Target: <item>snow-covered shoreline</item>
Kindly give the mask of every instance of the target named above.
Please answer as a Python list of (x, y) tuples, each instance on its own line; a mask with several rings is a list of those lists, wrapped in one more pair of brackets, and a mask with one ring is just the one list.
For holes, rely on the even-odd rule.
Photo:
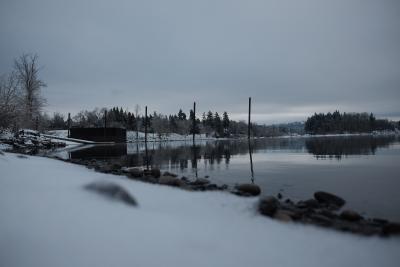
[[(375, 137), (384, 136), (399, 136), (400, 134), (398, 131), (378, 131), (371, 133), (354, 133), (332, 134), (320, 134), (312, 135), (308, 134), (298, 135), (288, 135), (265, 137), (255, 137), (255, 139), (272, 138), (313, 138), (336, 137), (371, 136)], [(149, 133), (147, 137), (147, 142), (172, 142), (179, 141), (192, 142), (193, 135), (182, 135), (174, 133), (165, 134), (160, 136), (157, 134)], [(245, 136), (241, 138), (219, 138), (208, 136), (204, 134), (195, 134), (195, 141), (207, 141), (230, 140), (234, 140), (247, 139), (247, 137)], [(144, 142), (145, 140), (145, 135), (142, 131), (138, 133), (138, 138), (136, 138), (136, 131), (127, 131), (127, 143)], [(67, 137), (67, 130), (53, 130), (48, 133), (63, 138)]]
[[(400, 238), (362, 237), (314, 227), (288, 223), (284, 224), (259, 215), (254, 211), (258, 198), (241, 198), (222, 192), (205, 192), (201, 193), (187, 192), (164, 186), (146, 184), (107, 174), (98, 173), (80, 166), (46, 158), (34, 157), (21, 158), (16, 154), (4, 153), (0, 158), (0, 236), (0, 266), (229, 266), (397, 266), (400, 261)], [(94, 181), (111, 181), (125, 188), (138, 202), (139, 207), (132, 207), (102, 198), (84, 190), (83, 186)]]

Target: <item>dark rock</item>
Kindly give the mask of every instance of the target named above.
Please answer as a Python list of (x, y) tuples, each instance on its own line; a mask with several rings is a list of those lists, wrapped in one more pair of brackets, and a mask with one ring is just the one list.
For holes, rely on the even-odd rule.
[(352, 210), (345, 210), (341, 212), (340, 217), (341, 218), (348, 221), (358, 221), (362, 219), (362, 216), (358, 213)]
[(280, 193), (278, 193), (277, 196), (278, 199), (282, 199), (282, 194)]
[(224, 185), (220, 186), (220, 189), (223, 190), (227, 190), (228, 189), (228, 185), (226, 184), (222, 184)]
[(379, 225), (383, 225), (388, 223), (388, 220), (379, 218), (374, 218), (373, 217), (372, 222)]
[(183, 181), (175, 177), (171, 176), (161, 176), (158, 181), (160, 183), (158, 184), (173, 186), (179, 187), (179, 186), (183, 185)]
[(356, 233), (357, 232), (361, 232), (360, 227), (356, 223), (344, 220), (337, 220), (333, 222), (335, 223), (334, 224), (326, 225), (324, 226), (331, 226), (335, 229), (347, 232), (352, 232)]
[(237, 192), (241, 195), (245, 195), (256, 196), (260, 194), (261, 192), (261, 190), (259, 186), (254, 184), (242, 184), (237, 186), (236, 185), (236, 189), (240, 192)]
[(296, 205), (297, 207), (302, 208), (314, 209), (319, 207), (319, 202), (317, 200), (313, 199), (309, 199), (304, 201), (299, 201)]
[(219, 187), (215, 184), (207, 184), (205, 187), (206, 190), (219, 190)]
[(291, 199), (287, 198), (287, 200), (286, 198), (284, 202), (289, 204), (293, 204), (293, 201)]
[(173, 173), (171, 173), (167, 171), (163, 173), (163, 176), (169, 176), (176, 177), (179, 176)]
[(382, 230), (383, 234), (388, 235), (394, 235), (392, 234), (399, 235), (400, 233), (400, 223), (390, 222), (384, 226)]
[(96, 170), (104, 173), (110, 173), (112, 171), (112, 167), (109, 165), (101, 165), (97, 166)]
[(89, 184), (84, 187), (87, 190), (98, 193), (99, 194), (107, 197), (111, 199), (117, 200), (129, 205), (133, 206), (137, 206), (137, 203), (135, 199), (121, 186), (117, 184), (109, 182), (94, 182)]
[[(186, 182), (190, 180), (186, 177), (184, 176), (183, 176), (182, 175), (181, 180)], [(167, 176), (169, 175), (164, 175)], [(174, 175), (173, 177), (175, 177)]]
[(23, 159), (27, 159), (28, 157), (24, 155), (17, 155), (17, 157)]
[(336, 214), (331, 211), (327, 209), (321, 209), (323, 210), (319, 210), (318, 213), (326, 217), (333, 219), (339, 217)]
[(290, 222), (292, 221), (292, 217), (290, 216), (290, 212), (288, 211), (281, 210), (277, 210), (273, 216), (273, 218), (284, 222)]
[(205, 185), (210, 183), (210, 181), (206, 179), (202, 178), (197, 178), (197, 179), (189, 184), (194, 185)]
[(320, 225), (329, 226), (333, 224), (333, 223), (332, 219), (321, 214), (312, 214), (308, 216), (313, 222)]
[(206, 191), (206, 186), (202, 185), (189, 185), (192, 190), (195, 191)]
[(321, 191), (314, 193), (314, 197), (318, 202), (327, 204), (334, 205), (340, 207), (341, 207), (345, 204), (345, 200), (333, 194)]
[[(121, 164), (117, 163), (113, 163), (110, 165), (113, 170), (120, 170), (122, 168)], [(88, 164), (87, 162), (86, 164)]]
[(133, 177), (138, 178), (143, 176), (144, 174), (143, 169), (136, 167), (131, 167), (133, 168), (128, 168), (123, 171), (130, 173), (129, 174)]
[(280, 204), (280, 209), (284, 211), (289, 215), (290, 215), (293, 220), (299, 220), (303, 217), (304, 211), (301, 209), (299, 209), (293, 205), (285, 203), (286, 204), (281, 203), (283, 204)]
[(306, 207), (313, 208), (318, 208), (319, 206), (319, 202), (317, 200), (313, 199), (307, 199), (309, 200), (305, 200), (304, 203), (308, 206)]
[(144, 169), (143, 172), (144, 175), (147, 176), (152, 176), (152, 171), (148, 169)]
[(161, 175), (161, 173), (159, 169), (158, 168), (154, 168), (152, 169), (151, 170), (151, 175), (156, 178), (159, 178)]
[(276, 198), (272, 196), (267, 196), (269, 197), (262, 198), (259, 202), (258, 209), (261, 214), (272, 217), (278, 208), (279, 204), (279, 202)]

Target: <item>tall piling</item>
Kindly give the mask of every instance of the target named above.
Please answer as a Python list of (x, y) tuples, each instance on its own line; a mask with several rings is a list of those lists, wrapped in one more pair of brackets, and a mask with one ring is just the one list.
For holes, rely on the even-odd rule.
[(70, 134), (71, 124), (71, 117), (69, 112), (68, 114), (68, 122), (67, 120), (68, 128), (68, 138), (70, 138)]
[(148, 155), (147, 138), (147, 129), (148, 123), (147, 110), (147, 106), (145, 106), (145, 119), (144, 123), (145, 129), (145, 156), (146, 166), (146, 170), (149, 170), (149, 159)]
[(193, 107), (193, 120), (192, 125), (193, 123), (193, 130), (192, 128), (193, 134), (193, 144), (195, 144), (195, 140), (196, 124), (196, 102), (194, 102)]
[(251, 131), (251, 97), (249, 97), (248, 115), (248, 139), (250, 139)]

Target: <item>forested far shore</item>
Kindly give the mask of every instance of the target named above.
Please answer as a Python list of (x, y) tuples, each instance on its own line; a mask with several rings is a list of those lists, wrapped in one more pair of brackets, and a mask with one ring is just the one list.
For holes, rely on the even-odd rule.
[[(196, 114), (195, 126), (193, 126), (193, 109), (186, 113), (181, 109), (175, 114), (164, 115), (155, 111), (148, 114), (147, 123), (147, 129), (149, 133), (154, 133), (160, 136), (175, 133), (183, 135), (196, 134), (204, 134), (211, 137), (237, 137), (247, 135), (248, 125), (247, 121), (239, 121), (231, 120), (227, 111), (221, 113), (210, 111), (199, 114)], [(110, 109), (102, 108), (96, 108), (90, 111), (86, 110), (81, 111), (71, 117), (69, 122), (67, 117), (60, 113), (54, 113), (51, 117), (45, 114), (40, 119), (40, 128), (47, 130), (61, 130), (69, 127), (104, 127), (105, 123), (109, 127), (119, 127), (133, 131), (144, 132), (145, 125), (146, 121), (139, 105), (136, 105), (133, 112), (127, 110), (120, 107), (114, 107)], [(293, 123), (270, 125), (261, 125), (256, 123), (252, 123), (251, 128), (252, 135), (256, 137), (269, 136), (277, 136), (304, 133), (304, 123), (298, 122)]]
[(341, 113), (338, 111), (331, 113), (316, 113), (312, 116), (307, 119), (305, 123), (304, 128), (305, 132), (309, 134), (332, 134), (355, 133), (370, 133), (376, 131), (393, 131), (400, 128), (400, 121), (398, 122), (390, 121), (386, 119), (378, 119), (371, 113)]

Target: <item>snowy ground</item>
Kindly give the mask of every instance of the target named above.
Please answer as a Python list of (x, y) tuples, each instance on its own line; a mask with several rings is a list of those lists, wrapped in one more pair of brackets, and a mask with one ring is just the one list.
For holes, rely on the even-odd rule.
[[(311, 226), (281, 223), (259, 215), (255, 211), (256, 198), (242, 198), (222, 192), (188, 192), (164, 186), (147, 184), (120, 177), (95, 172), (84, 167), (46, 158), (34, 157), (21, 158), (14, 154), (4, 153), (0, 158), (0, 266), (59, 266), (201, 266), (336, 266), (400, 266), (400, 238), (370, 238), (321, 229)], [(114, 181), (124, 187), (135, 197), (140, 206), (134, 207), (107, 199), (83, 189), (90, 181)]]

